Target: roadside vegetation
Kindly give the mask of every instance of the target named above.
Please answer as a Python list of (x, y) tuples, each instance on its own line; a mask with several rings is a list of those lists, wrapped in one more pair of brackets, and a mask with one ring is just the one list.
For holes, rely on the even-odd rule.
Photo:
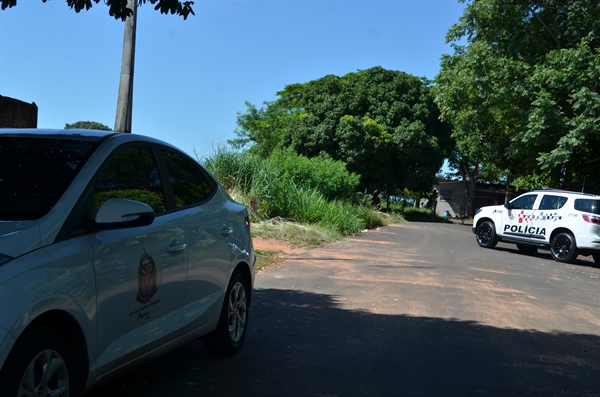
[[(247, 206), (251, 215), (252, 233), (255, 237), (285, 241), (293, 247), (317, 246), (338, 241), (345, 237), (357, 234), (364, 230), (403, 221), (401, 205), (395, 205), (382, 211), (374, 206), (372, 198), (365, 193), (357, 193), (360, 179), (358, 175), (348, 172), (344, 163), (327, 157), (318, 157), (309, 159), (290, 150), (275, 151), (269, 158), (264, 159), (248, 151), (241, 152), (225, 148), (217, 148), (212, 155), (198, 160), (214, 175), (235, 200)], [(259, 270), (268, 265), (284, 261), (284, 253), (257, 250), (257, 266)]]
[(283, 235), (287, 241), (296, 246), (318, 245), (358, 233), (363, 230), (385, 225), (392, 221), (398, 221), (402, 219), (399, 214), (391, 216), (383, 213), (374, 208), (372, 201), (367, 195), (357, 193), (360, 179), (356, 174), (347, 171), (344, 163), (327, 157), (309, 159), (290, 150), (277, 151), (268, 158), (264, 159), (248, 151), (241, 152), (219, 147), (211, 156), (199, 160), (220, 182), (237, 201), (247, 206), (250, 211), (254, 234), (266, 238), (279, 238)]

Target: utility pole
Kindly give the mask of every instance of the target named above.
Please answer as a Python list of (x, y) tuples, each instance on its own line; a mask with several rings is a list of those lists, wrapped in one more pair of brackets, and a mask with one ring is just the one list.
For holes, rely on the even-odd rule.
[(114, 131), (119, 132), (131, 133), (132, 119), (132, 109), (133, 91), (134, 69), (136, 30), (137, 8), (137, 0), (127, 0), (127, 8), (133, 9), (133, 14), (126, 18), (124, 25), (124, 34), (122, 60), (120, 79), (118, 94), (117, 107)]

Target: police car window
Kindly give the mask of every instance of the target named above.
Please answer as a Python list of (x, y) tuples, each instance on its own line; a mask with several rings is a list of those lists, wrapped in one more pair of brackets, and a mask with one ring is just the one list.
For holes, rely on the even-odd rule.
[(537, 195), (525, 195), (527, 196), (522, 196), (516, 199), (511, 202), (511, 208), (514, 209), (525, 209), (523, 210), (533, 209), (533, 206), (537, 197)]
[(597, 214), (600, 215), (600, 200), (588, 199), (576, 199), (574, 203), (574, 208), (579, 211)]
[(164, 194), (157, 168), (151, 149), (147, 146), (140, 146), (136, 147), (128, 147), (121, 150), (113, 157), (102, 171), (94, 186), (96, 210), (109, 198), (121, 198), (139, 201), (148, 204), (157, 213), (164, 212), (166, 208)]
[(208, 199), (216, 187), (216, 183), (204, 174), (199, 164), (176, 152), (168, 150), (161, 149), (160, 154), (164, 161), (167, 170), (167, 174), (172, 187), (175, 201), (175, 206), (178, 208), (200, 203)]
[(549, 195), (544, 195), (541, 201), (539, 208), (540, 210), (544, 210), (559, 209), (563, 207), (566, 202), (567, 202), (568, 198), (563, 196)]

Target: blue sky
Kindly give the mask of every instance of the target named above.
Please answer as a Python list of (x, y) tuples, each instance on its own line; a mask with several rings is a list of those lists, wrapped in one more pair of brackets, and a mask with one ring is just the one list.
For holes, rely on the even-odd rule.
[[(149, 3), (138, 8), (132, 132), (152, 136), (169, 142), (190, 153), (210, 154), (214, 146), (226, 144), (226, 140), (233, 138), (237, 112), (245, 110), (244, 100), (259, 105), (264, 101), (273, 100), (286, 84), (303, 83), (330, 74), (339, 75), (379, 66), (433, 79), (438, 72), (441, 54), (453, 52), (445, 42), (445, 34), (462, 13), (464, 5), (457, 0), (417, 1), (393, 0), (385, 1), (285, 0), (263, 1), (197, 1), (194, 6), (195, 15), (184, 21), (180, 16), (159, 14)], [(18, 0), (17, 6), (0, 12), (0, 94), (39, 105), (38, 128), (62, 128), (67, 123), (90, 120), (114, 127), (123, 37), (123, 23), (112, 18), (103, 2), (77, 14), (61, 0)]]

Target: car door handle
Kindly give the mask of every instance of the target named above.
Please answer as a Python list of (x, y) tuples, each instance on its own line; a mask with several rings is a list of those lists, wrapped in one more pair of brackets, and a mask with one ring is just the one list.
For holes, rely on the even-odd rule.
[(166, 250), (168, 253), (172, 254), (180, 252), (186, 249), (187, 246), (186, 243), (178, 244), (180, 243), (175, 243), (168, 247)]
[(224, 236), (228, 236), (234, 233), (234, 232), (233, 228), (229, 227), (222, 230), (221, 233)]

